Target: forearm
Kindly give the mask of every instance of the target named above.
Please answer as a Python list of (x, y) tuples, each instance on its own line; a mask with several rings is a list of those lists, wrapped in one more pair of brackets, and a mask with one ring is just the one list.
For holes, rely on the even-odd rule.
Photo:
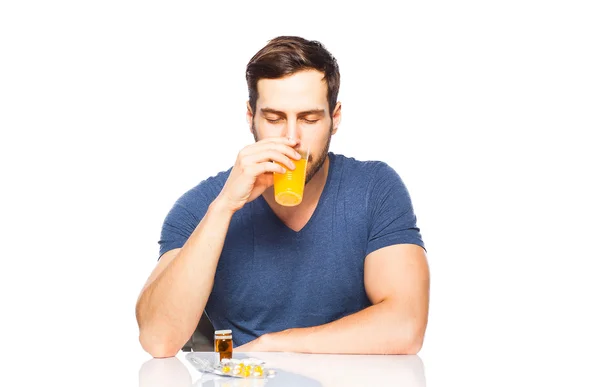
[(273, 334), (268, 340), (280, 351), (315, 353), (365, 354), (415, 354), (421, 349), (426, 322), (420, 322), (403, 312), (398, 306), (386, 301), (382, 302), (358, 312), (327, 324), (308, 328), (295, 328)]
[(203, 218), (180, 251), (154, 281), (147, 286), (140, 296), (136, 310), (140, 332), (140, 341), (143, 347), (155, 357), (173, 356), (191, 336), (202, 314), (213, 286), (216, 269), (232, 215), (230, 211), (215, 201), (211, 205)]

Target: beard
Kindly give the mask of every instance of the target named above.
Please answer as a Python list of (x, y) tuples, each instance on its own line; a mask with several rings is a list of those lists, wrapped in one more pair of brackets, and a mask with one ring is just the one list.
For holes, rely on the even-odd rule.
[[(316, 161), (314, 161), (313, 153), (310, 153), (308, 157), (305, 184), (308, 184), (314, 176), (322, 167), (327, 157), (329, 150), (332, 135), (333, 131), (333, 122), (332, 120), (329, 130), (329, 135), (327, 139), (325, 146), (316, 159)], [(252, 125), (252, 133), (256, 142), (259, 141), (256, 130), (255, 125), (253, 120)]]

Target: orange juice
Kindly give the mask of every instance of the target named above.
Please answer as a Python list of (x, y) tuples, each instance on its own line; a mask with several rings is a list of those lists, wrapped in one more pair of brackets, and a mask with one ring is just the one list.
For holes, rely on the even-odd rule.
[(304, 155), (303, 158), (299, 160), (292, 160), (296, 167), (294, 170), (287, 170), (285, 174), (274, 173), (274, 194), (276, 202), (284, 206), (294, 206), (301, 203), (303, 196), (305, 182), (307, 162), (307, 159)]

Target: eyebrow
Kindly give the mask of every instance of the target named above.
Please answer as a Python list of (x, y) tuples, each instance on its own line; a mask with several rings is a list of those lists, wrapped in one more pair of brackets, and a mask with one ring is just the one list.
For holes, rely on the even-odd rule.
[[(303, 111), (299, 113), (298, 112), (298, 116), (317, 115), (324, 115), (325, 112), (324, 109), (310, 109), (312, 110)], [(286, 116), (285, 112), (270, 108), (266, 107), (268, 108), (261, 108), (261, 113), (263, 114), (268, 113), (275, 114), (279, 116)]]

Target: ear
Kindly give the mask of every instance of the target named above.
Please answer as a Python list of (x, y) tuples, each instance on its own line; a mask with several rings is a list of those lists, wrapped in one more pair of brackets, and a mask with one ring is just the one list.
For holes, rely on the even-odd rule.
[(253, 114), (249, 101), (247, 101), (247, 106), (246, 119), (249, 126), (250, 133), (251, 132), (252, 132)]
[(336, 133), (341, 122), (342, 113), (341, 112), (341, 102), (337, 101), (332, 117), (333, 129), (332, 134)]

